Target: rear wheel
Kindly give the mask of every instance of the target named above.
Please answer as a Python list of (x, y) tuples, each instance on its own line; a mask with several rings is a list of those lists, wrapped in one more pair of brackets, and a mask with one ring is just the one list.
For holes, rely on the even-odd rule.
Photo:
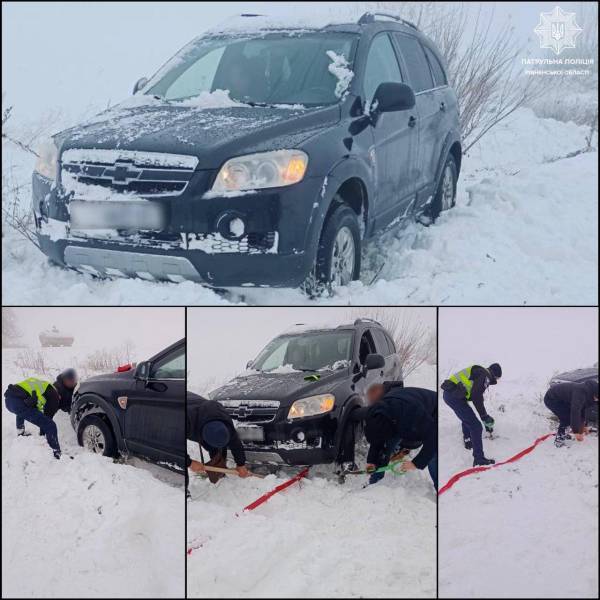
[(116, 444), (112, 430), (106, 422), (100, 417), (96, 415), (89, 415), (80, 422), (78, 429), (78, 438), (79, 444), (91, 452), (105, 456), (114, 457), (116, 454)]
[(304, 284), (305, 291), (312, 296), (344, 286), (359, 278), (361, 257), (361, 242), (358, 218), (355, 212), (347, 205), (342, 203), (333, 210), (325, 222), (319, 243), (315, 267)]

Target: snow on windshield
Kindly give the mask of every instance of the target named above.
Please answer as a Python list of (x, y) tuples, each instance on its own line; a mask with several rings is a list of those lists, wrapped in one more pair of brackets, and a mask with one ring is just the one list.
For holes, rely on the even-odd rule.
[(333, 74), (338, 80), (336, 86), (335, 93), (336, 97), (342, 99), (346, 96), (350, 84), (354, 76), (354, 72), (350, 69), (349, 64), (345, 57), (330, 50), (331, 51), (327, 51), (327, 55), (332, 61), (328, 68), (329, 72)]

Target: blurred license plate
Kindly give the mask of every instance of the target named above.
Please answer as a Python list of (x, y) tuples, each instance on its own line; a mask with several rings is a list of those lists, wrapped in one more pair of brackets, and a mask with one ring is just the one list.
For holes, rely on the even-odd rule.
[(248, 441), (256, 441), (260, 442), (264, 441), (264, 431), (262, 427), (254, 426), (256, 427), (247, 427), (237, 424), (236, 430), (241, 440)]
[(145, 200), (135, 201), (102, 201), (74, 200), (69, 203), (71, 229), (124, 229), (147, 230), (163, 230), (166, 224), (165, 207), (159, 203)]

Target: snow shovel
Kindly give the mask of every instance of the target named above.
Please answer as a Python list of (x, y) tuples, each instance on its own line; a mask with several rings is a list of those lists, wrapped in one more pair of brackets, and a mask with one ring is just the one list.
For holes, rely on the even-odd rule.
[(367, 474), (370, 475), (374, 473), (381, 473), (390, 472), (395, 475), (402, 475), (406, 472), (399, 470), (399, 465), (404, 461), (400, 460), (399, 461), (391, 462), (384, 466), (378, 468), (372, 471), (367, 471), (366, 469), (356, 470), (349, 470), (342, 473), (344, 475), (363, 475)]
[[(237, 470), (228, 468), (205, 465), (204, 466), (205, 471), (232, 475), (239, 476)], [(255, 473), (250, 472), (252, 477), (263, 478), (266, 476)]]

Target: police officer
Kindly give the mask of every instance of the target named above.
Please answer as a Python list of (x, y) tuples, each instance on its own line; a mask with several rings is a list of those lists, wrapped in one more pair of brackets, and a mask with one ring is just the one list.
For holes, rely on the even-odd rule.
[(39, 427), (41, 434), (45, 435), (48, 443), (57, 459), (61, 457), (61, 452), (57, 434), (57, 428), (52, 418), (59, 408), (61, 400), (58, 392), (54, 386), (48, 381), (34, 377), (30, 377), (16, 384), (10, 384), (4, 394), (6, 408), (16, 416), (17, 435), (26, 435), (24, 423), (28, 421)]
[(477, 365), (470, 366), (454, 374), (442, 383), (443, 398), (446, 403), (455, 413), (462, 423), (462, 429), (465, 448), (473, 451), (473, 466), (495, 464), (494, 459), (484, 457), (482, 437), (483, 428), (471, 406), (474, 406), (487, 432), (492, 433), (494, 426), (494, 420), (487, 412), (484, 405), (484, 393), (489, 385), (495, 385), (502, 374), (501, 366), (497, 363), (493, 363), (487, 368)]
[(559, 424), (554, 444), (558, 447), (562, 447), (567, 439), (572, 438), (565, 430), (569, 425), (577, 441), (583, 441), (583, 435), (589, 431), (586, 425), (586, 417), (587, 409), (598, 402), (598, 381), (590, 380), (582, 383), (566, 382), (551, 386), (544, 396), (544, 404), (559, 418)]

